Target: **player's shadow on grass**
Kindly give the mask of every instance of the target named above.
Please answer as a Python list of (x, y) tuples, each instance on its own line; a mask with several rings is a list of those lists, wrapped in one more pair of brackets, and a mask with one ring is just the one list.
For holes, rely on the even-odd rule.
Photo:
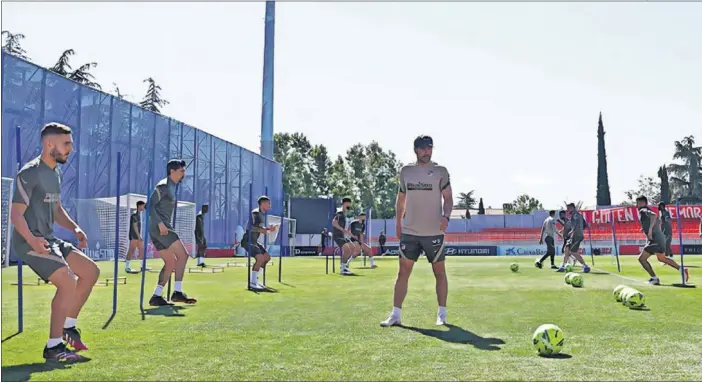
[(265, 293), (278, 293), (280, 292), (276, 289), (271, 287), (266, 286), (264, 289), (256, 289), (248, 288), (248, 291), (252, 292), (256, 294)]
[(4, 366), (1, 368), (2, 376), (2, 381), (29, 381), (33, 374), (46, 372), (58, 369), (65, 369), (70, 367), (75, 364), (88, 362), (92, 359), (83, 356), (82, 359), (76, 361), (66, 362), (49, 361), (40, 363), (25, 364), (10, 366)]
[(498, 338), (485, 338), (457, 326), (449, 324), (444, 325), (449, 329), (448, 331), (435, 329), (426, 329), (401, 325), (400, 328), (406, 329), (447, 342), (461, 344), (469, 344), (479, 349), (483, 350), (492, 351), (501, 350), (501, 348), (495, 345), (502, 345), (506, 343), (503, 340)]
[(184, 317), (185, 315), (179, 311), (186, 309), (186, 307), (173, 305), (163, 305), (165, 306), (160, 306), (152, 308), (144, 309), (144, 315), (157, 315), (169, 317)]

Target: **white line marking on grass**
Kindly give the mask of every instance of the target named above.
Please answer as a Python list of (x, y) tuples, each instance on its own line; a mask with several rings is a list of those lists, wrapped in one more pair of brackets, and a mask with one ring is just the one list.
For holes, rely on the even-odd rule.
[(602, 269), (591, 267), (592, 270), (594, 270), (608, 274), (612, 276), (620, 277), (620, 278), (634, 282), (643, 283), (647, 285), (645, 280), (633, 278), (610, 272)]

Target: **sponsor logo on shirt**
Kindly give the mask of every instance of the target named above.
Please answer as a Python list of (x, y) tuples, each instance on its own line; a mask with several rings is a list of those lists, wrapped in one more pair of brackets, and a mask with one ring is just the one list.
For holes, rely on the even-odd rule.
[(60, 193), (46, 193), (45, 197), (43, 201), (46, 203), (55, 203), (60, 201)]
[(433, 184), (420, 182), (414, 183), (407, 182), (407, 189), (413, 191), (432, 191), (433, 189)]

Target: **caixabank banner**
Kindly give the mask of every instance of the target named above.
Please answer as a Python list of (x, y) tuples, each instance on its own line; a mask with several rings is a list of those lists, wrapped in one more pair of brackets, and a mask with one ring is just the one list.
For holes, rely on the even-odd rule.
[[(546, 246), (544, 245), (539, 246), (533, 245), (508, 245), (506, 246), (498, 246), (498, 256), (542, 256), (546, 254)], [(612, 255), (612, 246), (593, 246), (592, 251), (599, 252), (599, 255)], [(578, 254), (590, 256), (591, 250), (590, 246), (581, 244)], [(556, 246), (556, 255), (562, 255), (561, 246)]]
[[(466, 246), (446, 245), (444, 249), (446, 256), (498, 256), (498, 246)], [(399, 246), (389, 246), (385, 248), (387, 255), (399, 255)]]

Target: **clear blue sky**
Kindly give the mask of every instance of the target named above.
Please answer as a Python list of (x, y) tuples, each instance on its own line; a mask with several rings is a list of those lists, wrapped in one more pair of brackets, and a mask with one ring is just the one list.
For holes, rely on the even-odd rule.
[[(375, 140), (407, 162), (413, 160), (412, 137), (424, 132), (435, 138), (435, 160), (449, 168), (455, 193), (473, 190), (494, 208), (524, 192), (543, 200), (545, 207), (556, 207), (564, 200), (582, 200), (593, 206), (596, 187), (597, 113), (603, 112), (606, 131), (610, 183), (614, 203), (624, 198), (624, 191), (634, 187), (639, 174), (655, 176), (657, 167), (672, 160), (673, 142), (693, 133), (702, 143), (702, 3), (281, 3), (277, 4), (276, 51), (275, 131), (304, 133), (315, 143), (324, 143), (335, 157), (354, 143)], [(97, 60), (96, 79), (109, 90), (114, 82), (135, 101), (146, 91), (142, 80), (151, 76), (163, 87), (163, 95), (172, 103), (163, 111), (168, 115), (257, 152), (260, 128), (264, 3), (123, 3), (2, 3), (2, 29), (27, 35), (24, 46), (34, 63), (51, 67), (65, 48), (76, 49), (75, 65)]]

